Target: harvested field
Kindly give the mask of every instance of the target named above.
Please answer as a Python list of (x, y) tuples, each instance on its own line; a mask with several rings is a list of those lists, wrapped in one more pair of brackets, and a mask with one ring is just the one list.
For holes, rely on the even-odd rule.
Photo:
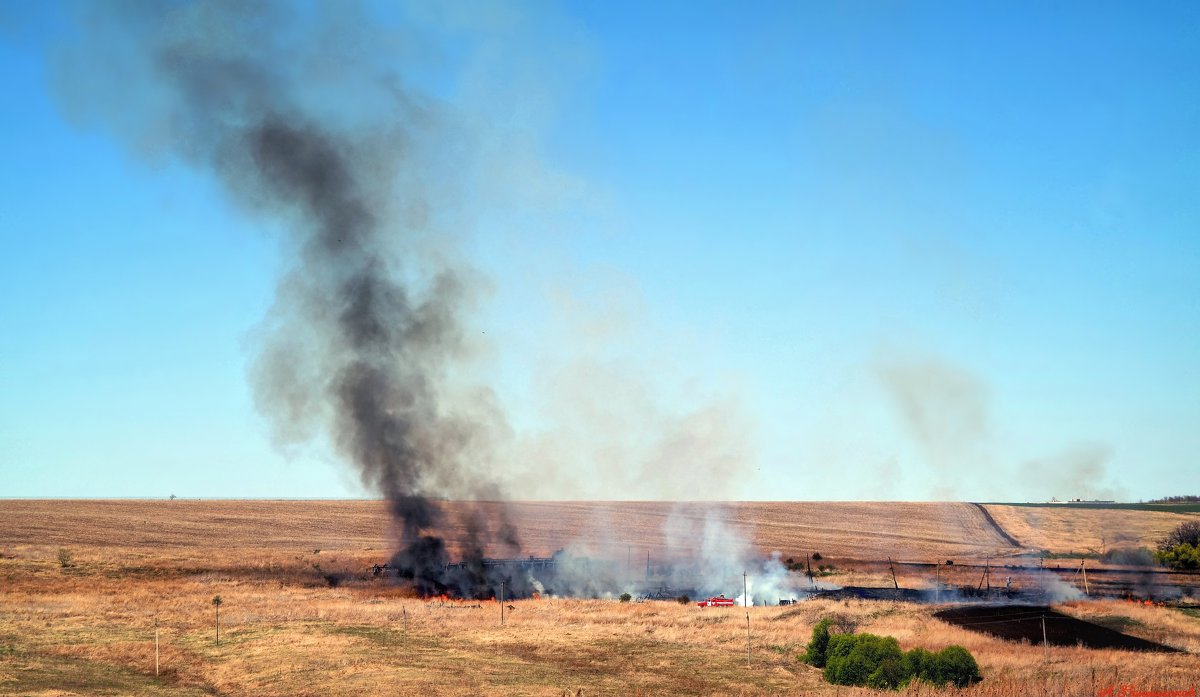
[(1093, 552), (1122, 547), (1153, 547), (1171, 530), (1186, 520), (1200, 520), (1200, 513), (1113, 508), (1060, 506), (1033, 506), (986, 504), (986, 508), (1001, 527), (1020, 542), (1023, 547), (1033, 550), (1045, 550), (1056, 553), (1078, 553)]
[[(667, 554), (669, 532), (685, 543), (701, 534), (706, 524), (717, 524), (748, 538), (763, 556), (779, 550), (786, 557), (819, 550), (824, 556), (851, 559), (901, 559), (976, 558), (1015, 551), (971, 503), (777, 502), (713, 503), (617, 502), (516, 502), (508, 504), (510, 517), (521, 532), (525, 552), (542, 557), (571, 544), (595, 556), (625, 557), (629, 548), (658, 560)], [(114, 543), (189, 560), (214, 535), (224, 536), (230, 546), (254, 551), (264, 557), (313, 548), (338, 551), (377, 560), (393, 547), (386, 505), (378, 501), (298, 501), (162, 500), (62, 501), (0, 500), (4, 544), (51, 547), (74, 545), (86, 548)], [(442, 502), (447, 522), (443, 534), (452, 552), (466, 535), (459, 513), (471, 507), (492, 508), (494, 503)]]
[(1058, 612), (1047, 606), (988, 604), (947, 608), (934, 613), (934, 617), (963, 628), (981, 632), (1010, 641), (1021, 641), (1036, 645), (1047, 643), (1058, 646), (1082, 646), (1095, 649), (1112, 649), (1169, 653), (1177, 653), (1178, 649), (1125, 634), (1107, 627), (1080, 620)]

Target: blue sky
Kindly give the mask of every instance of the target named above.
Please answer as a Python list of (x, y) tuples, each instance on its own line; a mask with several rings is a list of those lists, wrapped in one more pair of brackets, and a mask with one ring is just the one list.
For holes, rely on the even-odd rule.
[[(495, 454), (516, 497), (1009, 500), (1083, 496), (1135, 499), (1195, 492), (1200, 429), (1200, 13), (1194, 4), (1076, 3), (538, 3), (381, 6), (366, 14), (405, 32), (405, 48), (383, 56), (470, 129), (458, 194), (441, 215), (457, 229), (455, 251), (486, 278), (489, 291), (468, 320), (483, 339), (463, 378), (494, 388), (511, 430)], [(101, 124), (81, 122), (57, 87), (54, 58), (69, 39), (70, 12), (53, 7), (0, 12), (0, 66), (8, 90), (0, 131), (0, 250), (0, 496), (368, 496), (351, 469), (321, 442), (284, 452), (274, 445), (246, 381), (255, 328), (269, 308), (284, 260), (274, 222), (244, 214), (209, 173), (170, 158), (134, 153)]]

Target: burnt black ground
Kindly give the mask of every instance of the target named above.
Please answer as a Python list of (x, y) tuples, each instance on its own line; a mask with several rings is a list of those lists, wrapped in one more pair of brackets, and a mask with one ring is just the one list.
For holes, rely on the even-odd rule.
[(1026, 640), (1035, 645), (1043, 643), (1043, 617), (1048, 644), (1062, 646), (1073, 646), (1080, 644), (1088, 648), (1159, 652), (1181, 652), (1177, 649), (1121, 633), (1111, 629), (1062, 614), (1046, 606), (1032, 605), (970, 605), (951, 608), (934, 613), (934, 617), (952, 624), (1012, 641)]

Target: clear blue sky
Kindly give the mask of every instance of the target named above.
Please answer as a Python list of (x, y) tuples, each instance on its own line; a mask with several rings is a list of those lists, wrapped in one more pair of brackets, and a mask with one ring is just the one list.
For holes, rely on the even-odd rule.
[[(495, 388), (512, 431), (497, 455), (517, 496), (803, 499), (1036, 499), (1093, 496), (1135, 499), (1200, 491), (1200, 7), (1193, 3), (534, 3), (374, 8), (379, 19), (422, 38), (394, 55), (381, 55), (472, 126), (464, 198), (448, 216), (461, 228), (457, 252), (487, 277), (491, 291), (469, 320), (486, 337), (466, 377)], [(0, 133), (0, 496), (368, 496), (328, 447), (275, 449), (246, 381), (252, 332), (272, 302), (282, 252), (264, 220), (243, 215), (210, 174), (181, 162), (133, 154), (106, 129), (73, 122), (56, 88), (53, 58), (67, 39), (65, 10), (0, 8), (0, 64), (6, 88)]]

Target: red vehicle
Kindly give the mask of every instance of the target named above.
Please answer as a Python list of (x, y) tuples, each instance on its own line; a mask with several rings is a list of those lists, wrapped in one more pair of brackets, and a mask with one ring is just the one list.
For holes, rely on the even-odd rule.
[(697, 606), (702, 607), (733, 607), (735, 603), (734, 599), (726, 598), (722, 593), (721, 595), (697, 602)]

